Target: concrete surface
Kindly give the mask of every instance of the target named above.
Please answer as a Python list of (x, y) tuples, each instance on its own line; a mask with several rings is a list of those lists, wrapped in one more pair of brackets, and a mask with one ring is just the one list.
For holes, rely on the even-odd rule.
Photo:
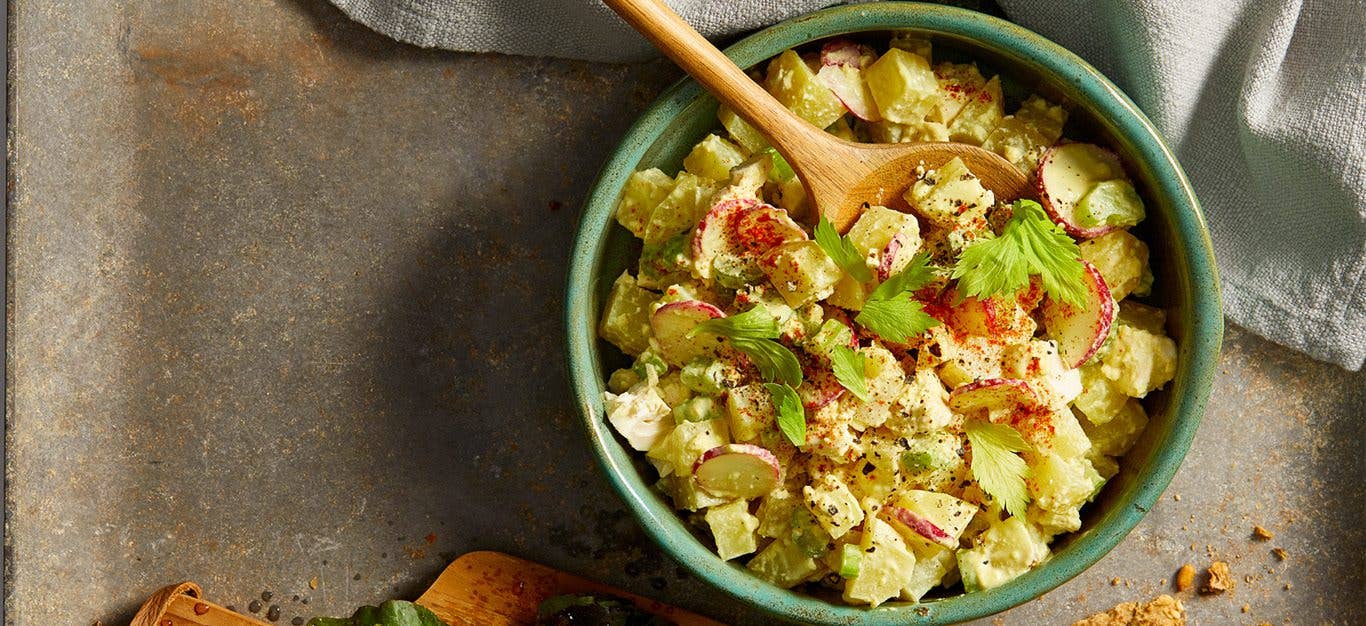
[[(475, 548), (507, 551), (737, 622), (758, 622), (725, 597), (689, 578), (648, 543), (592, 465), (567, 392), (560, 327), (563, 270), (582, 197), (611, 146), (650, 98), (677, 75), (663, 62), (629, 67), (425, 51), (389, 42), (353, 24), (320, 0), (78, 2), (14, 0), (9, 382), (5, 602), (11, 624), (119, 624), (155, 587), (185, 578), (201, 582), (213, 599), (245, 610), (268, 591), (284, 622), (421, 590), (450, 558)], [(1219, 598), (1185, 596), (1195, 623), (1366, 623), (1362, 433), (1366, 378), (1308, 360), (1231, 329), (1212, 406), (1192, 454), (1161, 504), (1115, 552), (1076, 581), (987, 623), (1065, 623), (1121, 601), (1155, 596), (1183, 562), (1230, 561), (1238, 588)], [(1277, 533), (1269, 543), (1248, 538), (1253, 523)]]

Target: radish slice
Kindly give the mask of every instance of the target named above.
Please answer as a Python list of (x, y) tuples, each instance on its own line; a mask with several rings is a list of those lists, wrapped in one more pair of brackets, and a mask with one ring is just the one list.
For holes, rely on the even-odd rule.
[(997, 378), (978, 381), (955, 388), (950, 394), (949, 407), (957, 413), (966, 413), (982, 409), (1007, 409), (1019, 406), (1033, 407), (1041, 404), (1039, 398), (1027, 382), (1022, 380)]
[(856, 43), (847, 39), (837, 39), (825, 43), (822, 47), (820, 58), (821, 66), (851, 66), (861, 70), (876, 61), (877, 56), (873, 47)]
[(918, 236), (913, 236), (909, 233), (903, 231), (895, 234), (881, 252), (877, 272), (878, 281), (884, 281), (898, 273), (906, 267), (914, 256), (916, 250), (911, 247), (911, 242), (918, 240)]
[(752, 499), (768, 494), (779, 484), (780, 466), (778, 459), (766, 448), (750, 444), (728, 444), (706, 450), (693, 466), (693, 474), (699, 486), (709, 493), (718, 497)]
[(781, 243), (808, 238), (805, 231), (790, 218), (785, 210), (762, 203), (752, 198), (725, 199), (712, 207), (696, 228), (692, 244), (695, 273), (704, 280), (717, 280), (729, 287), (737, 287), (747, 282), (754, 282), (763, 276), (758, 266), (758, 259), (771, 248)]
[[(958, 540), (978, 510), (976, 505), (948, 494), (921, 490), (909, 490), (896, 501), (897, 507), (925, 521), (945, 535), (945, 541), (935, 541), (950, 548), (957, 548)], [(932, 541), (936, 540), (916, 531)], [(915, 530), (909, 523), (905, 525)]]
[(823, 65), (817, 73), (817, 79), (831, 90), (844, 106), (857, 117), (866, 121), (878, 121), (882, 119), (866, 81), (859, 68), (853, 65)]
[(652, 332), (659, 345), (664, 360), (672, 365), (680, 366), (700, 356), (713, 354), (721, 344), (721, 338), (711, 333), (701, 333), (691, 338), (687, 337), (697, 324), (707, 320), (724, 317), (724, 313), (714, 305), (696, 300), (687, 300), (666, 304), (657, 309), (649, 319)]
[(1049, 336), (1057, 341), (1061, 360), (1070, 368), (1077, 368), (1084, 364), (1097, 352), (1108, 336), (1117, 313), (1117, 308), (1108, 287), (1098, 269), (1089, 262), (1083, 261), (1085, 268), (1086, 302), (1084, 307), (1078, 307), (1046, 297), (1040, 308), (1042, 320)]
[(1062, 226), (1071, 235), (1083, 238), (1093, 238), (1111, 231), (1117, 227), (1105, 225), (1093, 227), (1084, 227), (1077, 217), (1077, 204), (1098, 183), (1123, 177), (1124, 173), (1118, 156), (1110, 150), (1091, 144), (1079, 143), (1069, 143), (1056, 146), (1045, 153), (1040, 162), (1036, 176), (1036, 184), (1041, 204), (1053, 220)]
[(920, 536), (929, 541), (947, 548), (954, 549), (958, 548), (958, 540), (928, 519), (910, 510), (897, 506), (887, 506), (886, 510), (891, 518)]

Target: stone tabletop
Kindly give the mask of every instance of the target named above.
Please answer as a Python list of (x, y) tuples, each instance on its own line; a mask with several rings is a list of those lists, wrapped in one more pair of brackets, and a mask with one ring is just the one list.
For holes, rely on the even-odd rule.
[[(5, 572), (7, 624), (122, 624), (146, 595), (165, 583), (195, 579), (217, 602), (290, 620), (420, 591), (453, 557), (479, 548), (505, 551), (742, 624), (761, 620), (687, 575), (650, 544), (593, 465), (568, 392), (560, 318), (565, 266), (580, 204), (601, 162), (632, 120), (678, 73), (663, 62), (626, 66), (418, 50), (370, 34), (321, 0), (76, 2), (11, 1), (8, 410)], [(1228, 333), (1211, 406), (1191, 454), (1165, 497), (1118, 549), (1082, 576), (1044, 597), (985, 623), (1063, 624), (1114, 604), (1164, 593), (1180, 565), (1228, 561), (1237, 587), (1220, 597), (1182, 596), (1197, 624), (1366, 623), (1366, 552), (1363, 441), (1366, 377), (1310, 361), (1233, 328)], [(1254, 523), (1276, 534), (1269, 542), (1250, 538)]]

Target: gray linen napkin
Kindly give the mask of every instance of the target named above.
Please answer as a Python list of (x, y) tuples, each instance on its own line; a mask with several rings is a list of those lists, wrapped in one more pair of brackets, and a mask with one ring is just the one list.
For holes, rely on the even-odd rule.
[[(1211, 226), (1228, 318), (1274, 341), (1356, 371), (1366, 359), (1366, 88), (1366, 0), (997, 0), (1011, 19), (1070, 48), (1116, 81), (1157, 124), (1183, 163), (1203, 204)], [(597, 0), (331, 0), (353, 18), (391, 37), (421, 46), (470, 51), (557, 56), (598, 61), (628, 61), (648, 57), (653, 51)], [(685, 18), (709, 36), (742, 32), (830, 4), (831, 0), (668, 0)]]

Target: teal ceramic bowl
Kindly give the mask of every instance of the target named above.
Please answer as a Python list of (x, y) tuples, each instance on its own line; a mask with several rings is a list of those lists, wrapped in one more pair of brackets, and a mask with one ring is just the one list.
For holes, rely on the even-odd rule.
[(1187, 178), (1152, 124), (1120, 90), (1077, 56), (1036, 34), (1001, 20), (958, 8), (912, 3), (878, 3), (831, 8), (784, 22), (742, 40), (725, 51), (740, 67), (751, 68), (787, 49), (836, 35), (911, 30), (934, 41), (936, 59), (975, 60), (986, 75), (1001, 74), (1009, 102), (1032, 91), (1066, 105), (1072, 114), (1065, 135), (1110, 145), (1121, 154), (1147, 204), (1149, 216), (1137, 232), (1149, 245), (1157, 284), (1150, 301), (1169, 310), (1168, 330), (1180, 349), (1175, 381), (1144, 400), (1152, 420), (1144, 435), (1097, 500), (1083, 510), (1083, 528), (1056, 541), (1052, 558), (1029, 573), (989, 591), (869, 609), (846, 606), (774, 587), (750, 575), (743, 567), (720, 560), (650, 485), (656, 476), (634, 452), (620, 442), (605, 419), (602, 398), (607, 373), (626, 362), (616, 349), (595, 337), (600, 306), (614, 277), (633, 263), (631, 236), (613, 220), (614, 207), (627, 177), (638, 168), (657, 167), (676, 172), (692, 144), (720, 126), (715, 119), (716, 102), (689, 79), (666, 91), (631, 129), (607, 163), (586, 203), (571, 263), (566, 306), (568, 350), (574, 392), (595, 453), (610, 480), (650, 536), (680, 564), (758, 612), (798, 622), (820, 624), (943, 624), (983, 617), (1036, 598), (1077, 575), (1112, 550), (1154, 504), (1179, 467), (1200, 422), (1218, 355), (1222, 326), (1217, 277), (1206, 226)]

